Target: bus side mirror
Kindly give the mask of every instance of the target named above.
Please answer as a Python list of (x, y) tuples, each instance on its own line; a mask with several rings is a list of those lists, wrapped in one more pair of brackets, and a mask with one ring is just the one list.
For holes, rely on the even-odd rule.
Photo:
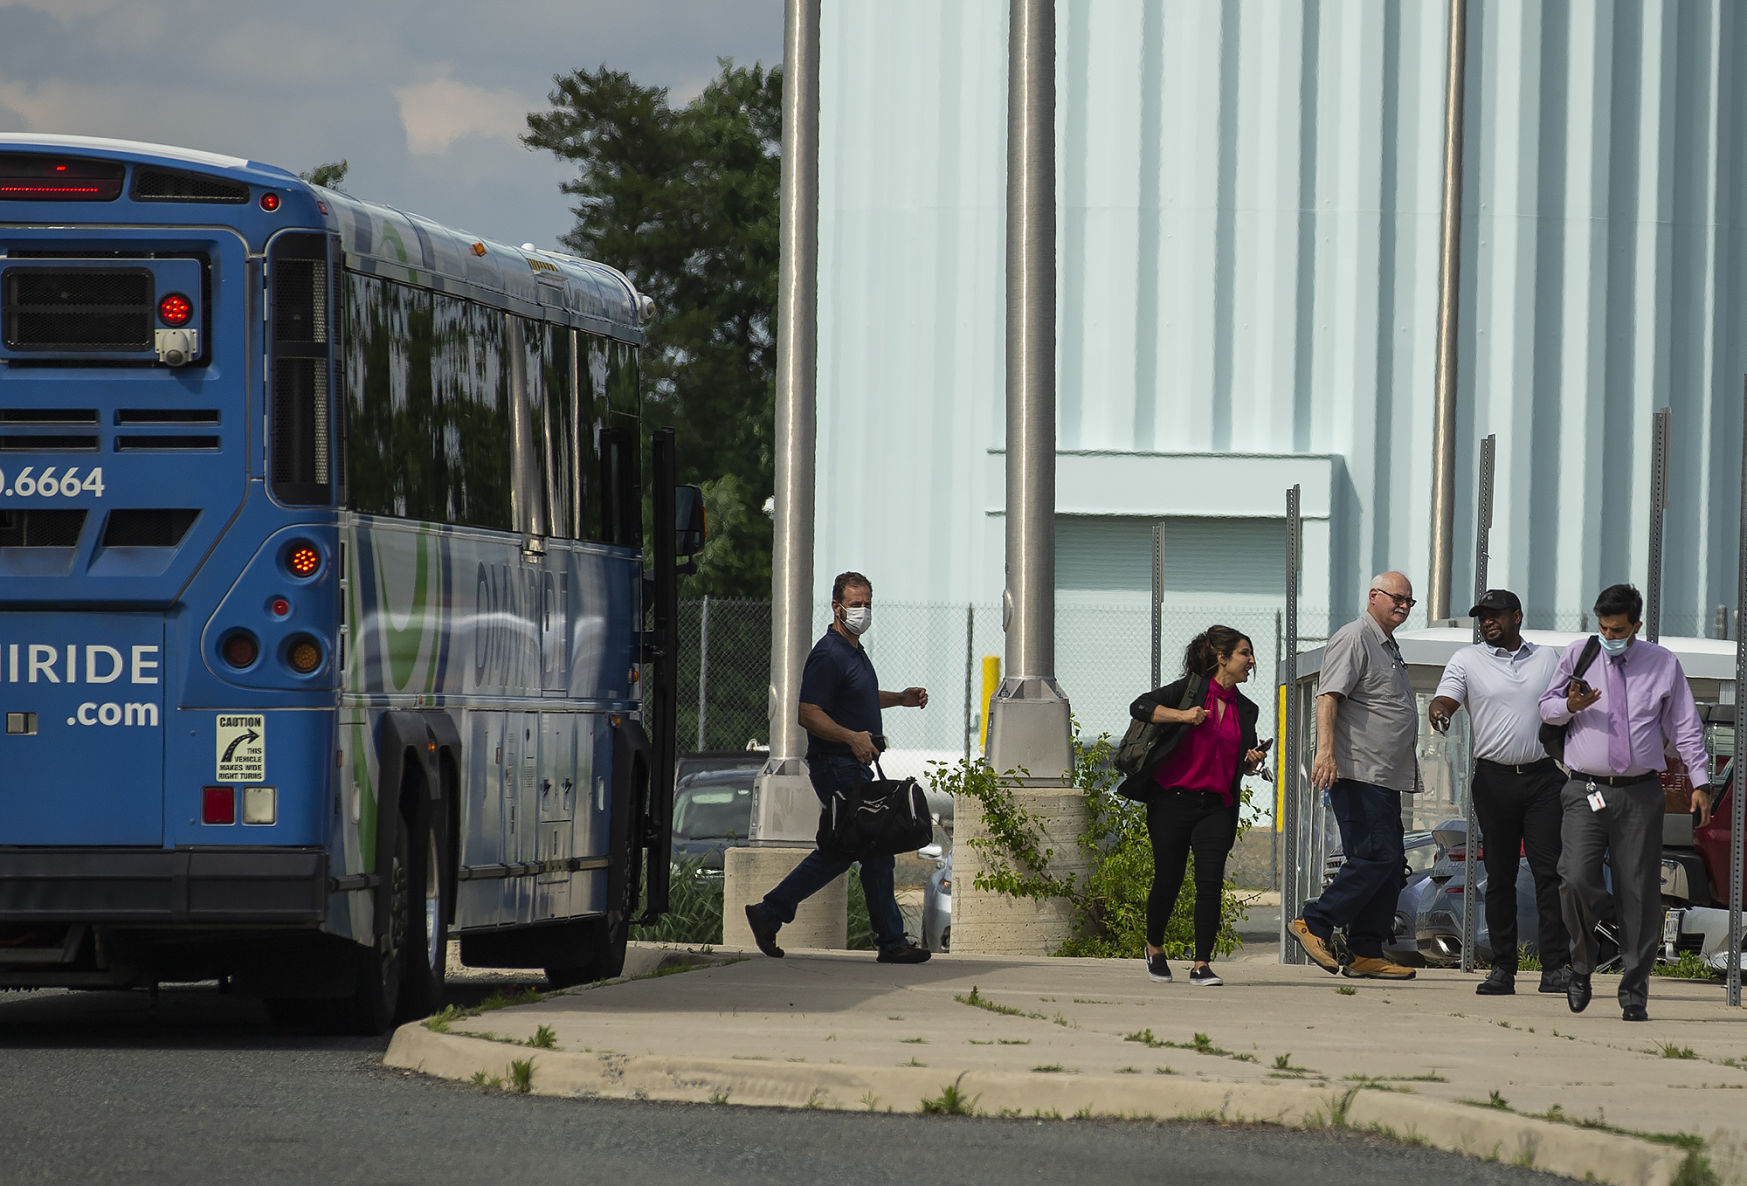
[(702, 551), (707, 537), (707, 527), (705, 506), (700, 489), (694, 485), (683, 485), (675, 487), (675, 554), (680, 557), (694, 556)]

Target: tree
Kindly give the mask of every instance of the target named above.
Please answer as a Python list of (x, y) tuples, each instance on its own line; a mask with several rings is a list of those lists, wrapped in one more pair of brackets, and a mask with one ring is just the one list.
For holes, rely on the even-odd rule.
[(665, 88), (643, 86), (606, 66), (555, 77), (549, 111), (529, 114), (524, 144), (577, 164), (577, 176), (560, 187), (575, 200), (576, 227), (561, 240), (569, 250), (620, 268), (657, 306), (643, 355), (647, 417), (678, 429), (681, 477), (704, 487), (713, 542), (684, 593), (766, 598), (770, 591), (771, 523), (763, 508), (774, 488), (772, 452), (782, 88), (780, 68), (738, 67), (724, 58), (719, 75), (689, 104), (674, 107)]
[(298, 174), (301, 179), (314, 185), (340, 190), (350, 163), (344, 159), (337, 162), (322, 163), (309, 171)]

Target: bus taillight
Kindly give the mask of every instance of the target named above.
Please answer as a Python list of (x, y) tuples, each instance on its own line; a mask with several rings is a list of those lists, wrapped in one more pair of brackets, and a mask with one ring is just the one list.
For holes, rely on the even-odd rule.
[(305, 579), (315, 576), (320, 569), (322, 561), (319, 551), (312, 545), (303, 543), (294, 545), (287, 552), (285, 561), (288, 571), (294, 576)]
[(259, 642), (253, 634), (247, 631), (237, 630), (225, 636), (220, 643), (220, 652), (225, 662), (235, 668), (247, 668), (254, 664), (259, 655)]
[(229, 786), (205, 786), (202, 790), (202, 823), (210, 825), (227, 825), (236, 823), (236, 806), (234, 789)]
[(316, 670), (321, 664), (322, 652), (315, 640), (306, 636), (301, 636), (293, 639), (285, 653), (287, 662), (295, 673), (306, 675)]
[(192, 304), (186, 296), (180, 293), (170, 293), (161, 298), (158, 305), (158, 314), (160, 319), (166, 326), (177, 327), (185, 325), (192, 315)]

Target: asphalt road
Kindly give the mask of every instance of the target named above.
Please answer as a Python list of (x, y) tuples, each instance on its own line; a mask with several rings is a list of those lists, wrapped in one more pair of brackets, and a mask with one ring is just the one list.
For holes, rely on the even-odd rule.
[(1003, 1120), (522, 1097), (385, 1070), (379, 1062), (386, 1041), (276, 1032), (257, 1004), (203, 988), (166, 988), (155, 1002), (146, 993), (0, 993), (0, 1178), (7, 1183), (367, 1183), (371, 1185), (511, 1182), (751, 1183), (981, 1183), (1062, 1182), (1093, 1174), (1104, 1183), (1298, 1184), (1422, 1180), (1448, 1185), (1555, 1182), (1563, 1179), (1357, 1136), (1195, 1124)]

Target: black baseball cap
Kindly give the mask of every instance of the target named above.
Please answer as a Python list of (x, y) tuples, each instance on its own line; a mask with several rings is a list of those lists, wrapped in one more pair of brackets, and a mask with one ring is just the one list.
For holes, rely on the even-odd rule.
[(1522, 612), (1521, 602), (1512, 591), (1501, 589), (1488, 589), (1468, 612), (1470, 617), (1477, 616), (1482, 610), (1495, 611), (1509, 611)]

